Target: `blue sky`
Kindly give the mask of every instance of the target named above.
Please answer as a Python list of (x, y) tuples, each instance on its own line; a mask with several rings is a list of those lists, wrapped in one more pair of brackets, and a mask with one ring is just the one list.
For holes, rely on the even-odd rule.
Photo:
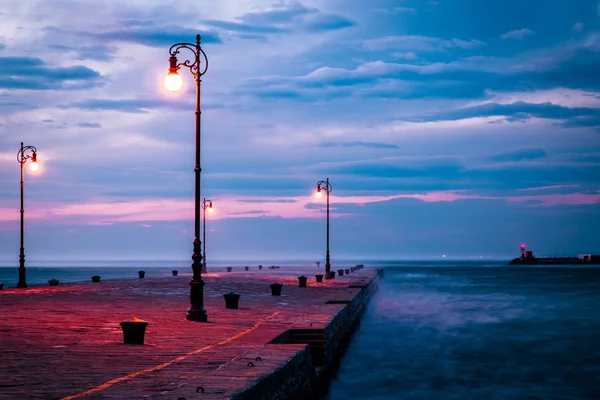
[(202, 194), (213, 201), (217, 212), (208, 218), (208, 252), (211, 259), (323, 259), (325, 234), (324, 203), (312, 196), (317, 181), (329, 177), (332, 184), (331, 251), (334, 259), (388, 259), (486, 256), (507, 258), (517, 254), (521, 242), (538, 254), (600, 253), (600, 5), (598, 1), (448, 0), (429, 1), (341, 0), (270, 1), (254, 0), (184, 0), (177, 3), (145, 0), (84, 2), (75, 0), (26, 0), (4, 4), (0, 13), (0, 260), (18, 260), (19, 165), (14, 159), (20, 142), (38, 147), (41, 171), (26, 177), (26, 251), (30, 262), (51, 259), (187, 259), (191, 254), (193, 217), (194, 98), (192, 78), (184, 71), (184, 90), (173, 95), (161, 84), (168, 69), (168, 49), (174, 42), (192, 41), (199, 32), (211, 65), (202, 83)]

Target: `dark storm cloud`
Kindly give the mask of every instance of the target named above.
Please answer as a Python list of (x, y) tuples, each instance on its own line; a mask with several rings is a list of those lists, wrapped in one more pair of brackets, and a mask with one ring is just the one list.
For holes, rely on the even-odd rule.
[(518, 122), (526, 120), (533, 117), (538, 118), (564, 120), (561, 124), (566, 127), (591, 127), (600, 126), (600, 109), (596, 108), (576, 107), (566, 107), (550, 103), (535, 104), (523, 102), (515, 102), (510, 104), (503, 104), (491, 103), (458, 109), (412, 118), (412, 121), (419, 122), (446, 121), (452, 121), (477, 117), (506, 116), (506, 120), (512, 122)]
[(188, 42), (199, 33), (203, 44), (216, 44), (223, 43), (218, 33), (194, 28), (189, 28), (177, 26), (156, 26), (141, 24), (127, 27), (122, 27), (99, 32), (85, 32), (64, 30), (56, 27), (46, 27), (45, 30), (74, 35), (84, 36), (111, 42), (128, 42), (141, 44), (150, 47), (164, 48), (180, 42)]
[(36, 57), (0, 57), (0, 71), (3, 73), (0, 76), (0, 88), (11, 89), (46, 90), (72, 90), (90, 88), (103, 85), (104, 81), (101, 75), (96, 71), (84, 66), (79, 65), (66, 67), (53, 66), (49, 65), (41, 59)]
[[(202, 21), (207, 25), (232, 32), (251, 34), (270, 34), (299, 32), (316, 33), (343, 29), (354, 26), (355, 22), (341, 15), (323, 13), (319, 9), (312, 7), (307, 7), (298, 2), (293, 4), (278, 7), (272, 10), (251, 12), (240, 16), (237, 21), (210, 20)], [(265, 36), (252, 36), (251, 38), (264, 40)]]

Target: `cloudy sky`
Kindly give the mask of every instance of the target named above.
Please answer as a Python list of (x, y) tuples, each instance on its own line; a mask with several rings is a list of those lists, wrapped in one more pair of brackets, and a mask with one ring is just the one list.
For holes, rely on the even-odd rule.
[(332, 184), (331, 259), (389, 259), (488, 256), (507, 258), (516, 255), (521, 242), (541, 255), (600, 252), (600, 8), (597, 0), (490, 1), (472, 0), (181, 0), (177, 2), (152, 0), (0, 0), (0, 260), (17, 261), (19, 242), (19, 166), (15, 158), (20, 142), (37, 147), (41, 170), (26, 176), (26, 248), (29, 264), (48, 259), (189, 259), (193, 237), (194, 84), (188, 71), (182, 71), (184, 90), (172, 94), (163, 88), (171, 44), (201, 36), (210, 65), (202, 83), (202, 196), (213, 200), (216, 210), (207, 223), (209, 259), (324, 259), (325, 235), (324, 201), (312, 197), (317, 181), (329, 177)]

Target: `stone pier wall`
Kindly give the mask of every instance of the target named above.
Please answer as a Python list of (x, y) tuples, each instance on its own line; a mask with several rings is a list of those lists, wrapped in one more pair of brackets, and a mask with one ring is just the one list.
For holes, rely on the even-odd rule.
[(243, 391), (231, 397), (231, 400), (267, 400), (306, 399), (311, 397), (316, 380), (315, 370), (312, 361), (308, 347), (305, 347), (271, 373), (260, 379), (252, 386)]
[[(383, 269), (378, 269), (376, 274), (369, 281), (357, 286), (358, 291), (336, 314), (324, 330), (324, 348), (327, 361), (326, 366), (318, 368), (318, 374), (315, 368), (307, 345), (278, 368), (271, 373), (256, 381), (254, 385), (231, 397), (232, 400), (295, 400), (317, 398), (329, 381), (332, 370), (336, 369), (350, 339), (352, 333), (359, 323), (361, 317), (371, 298), (378, 288), (379, 279), (383, 276)], [(285, 343), (285, 337), (291, 337), (289, 332), (281, 336), (279, 343)], [(281, 346), (286, 344), (275, 344), (269, 346)]]
[(372, 296), (377, 289), (379, 279), (383, 274), (383, 269), (379, 269), (377, 274), (363, 286), (344, 308), (340, 309), (331, 322), (325, 327), (325, 355), (333, 362), (342, 355), (341, 353), (344, 349), (344, 344), (347, 340), (353, 328), (360, 323), (360, 319), (368, 304)]

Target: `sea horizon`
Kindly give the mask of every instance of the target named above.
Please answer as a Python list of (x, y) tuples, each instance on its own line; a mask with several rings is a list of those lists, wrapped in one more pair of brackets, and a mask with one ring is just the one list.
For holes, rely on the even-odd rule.
[[(175, 268), (180, 275), (191, 274), (191, 261), (170, 260), (72, 260), (70, 261), (49, 261), (33, 263), (26, 265), (26, 280), (29, 286), (40, 286), (47, 285), (49, 279), (56, 279), (63, 283), (90, 282), (93, 275), (100, 275), (103, 280), (110, 279), (137, 279), (139, 270), (146, 271), (145, 278), (170, 276)], [(332, 269), (351, 267), (361, 263), (367, 268), (394, 268), (398, 267), (435, 268), (443, 267), (450, 268), (472, 267), (483, 268), (509, 268), (508, 260), (478, 259), (455, 260), (451, 259), (439, 260), (373, 260), (361, 262), (350, 260), (332, 260)], [(260, 262), (254, 261), (243, 262), (234, 260), (212, 260), (207, 266), (208, 272), (223, 272), (228, 265), (235, 269), (249, 266), (253, 271), (260, 264), (266, 269), (270, 266), (278, 266), (282, 268), (295, 268), (312, 269), (316, 272), (324, 271), (325, 263), (321, 261), (318, 268), (315, 261), (299, 260), (268, 260)], [(9, 264), (0, 262), (0, 282), (7, 288), (15, 287), (18, 280), (18, 264)], [(544, 265), (543, 268), (598, 268), (594, 265)], [(543, 266), (521, 266), (511, 268), (540, 268)]]

